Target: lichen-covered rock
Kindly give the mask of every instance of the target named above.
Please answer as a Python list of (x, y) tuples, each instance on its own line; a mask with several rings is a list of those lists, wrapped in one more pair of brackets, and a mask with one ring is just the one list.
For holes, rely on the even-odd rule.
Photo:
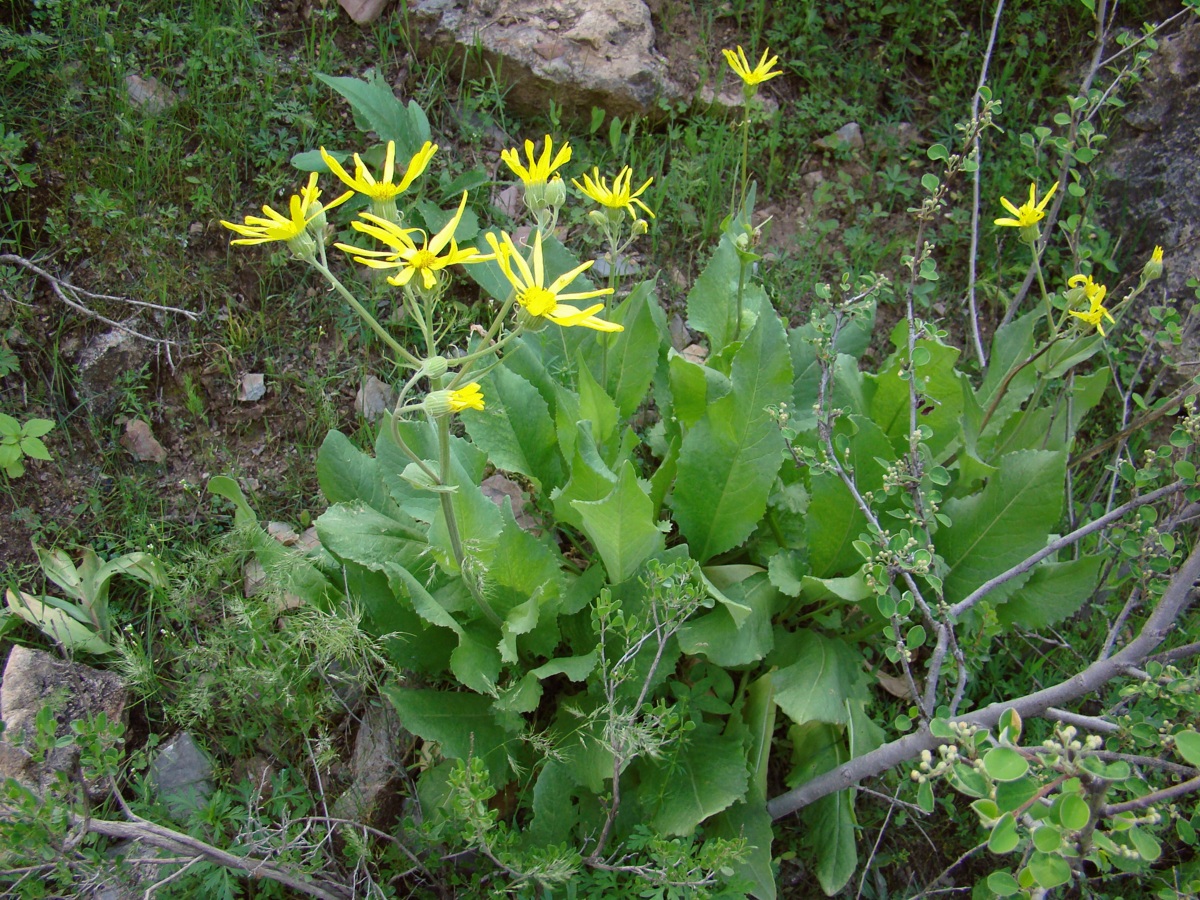
[[(37, 714), (47, 704), (55, 711), (56, 737), (65, 737), (71, 733), (71, 723), (104, 714), (110, 722), (125, 722), (127, 696), (124, 683), (117, 675), (59, 659), (45, 652), (17, 646), (10, 653), (0, 684), (0, 717), (7, 726), (0, 740), (0, 779), (11, 777), (40, 793), (52, 786), (59, 772), (73, 773), (79, 761), (79, 750), (73, 743), (52, 749), (40, 766), (33, 755)], [(109, 784), (103, 779), (85, 780), (85, 788), (91, 802), (99, 802), (108, 794)]]
[(616, 116), (652, 116), (660, 111), (660, 99), (672, 103), (686, 99), (683, 89), (670, 78), (664, 59), (656, 52), (650, 11), (642, 0), (556, 0), (487, 0), (481, 3), (458, 0), (412, 0), (408, 9), (425, 36), (424, 47), (450, 48), (458, 61), (466, 60), (468, 78), (491, 69), (505, 83), (507, 102), (521, 115), (545, 114), (552, 99), (569, 116), (586, 116), (597, 106)]

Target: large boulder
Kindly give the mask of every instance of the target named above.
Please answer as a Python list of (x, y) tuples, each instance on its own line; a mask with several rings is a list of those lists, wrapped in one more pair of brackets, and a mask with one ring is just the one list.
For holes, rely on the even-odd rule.
[[(1186, 278), (1200, 276), (1200, 21), (1191, 18), (1176, 34), (1164, 39), (1141, 84), (1135, 90), (1125, 111), (1123, 127), (1116, 130), (1104, 167), (1110, 179), (1103, 192), (1107, 201), (1107, 223), (1137, 255), (1137, 261), (1146, 259), (1156, 243), (1166, 250), (1166, 295), (1184, 300), (1186, 310), (1193, 298), (1192, 290), (1186, 287)], [(1149, 303), (1160, 295), (1158, 290), (1150, 291)]]
[(586, 117), (594, 106), (618, 117), (653, 116), (661, 111), (659, 100), (673, 103), (690, 98), (669, 76), (665, 60), (657, 53), (650, 10), (642, 0), (488, 0), (476, 3), (458, 0), (412, 0), (408, 7), (423, 36), (423, 48), (449, 48), (457, 65), (465, 61), (467, 78), (492, 70), (509, 90), (505, 100), (520, 115), (546, 114), (552, 99), (569, 116)]

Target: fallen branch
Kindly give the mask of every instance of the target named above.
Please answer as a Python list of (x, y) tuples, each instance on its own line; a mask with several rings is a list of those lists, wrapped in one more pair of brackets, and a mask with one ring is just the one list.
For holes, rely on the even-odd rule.
[(117, 821), (73, 816), (73, 824), (85, 829), (89, 832), (115, 838), (139, 841), (176, 854), (202, 858), (206, 861), (242, 872), (250, 877), (269, 879), (300, 893), (323, 900), (350, 900), (353, 891), (345, 885), (322, 879), (313, 879), (308, 876), (274, 864), (264, 859), (239, 856), (214, 846), (189, 835), (137, 817), (130, 821)]
[[(1014, 709), (1024, 718), (1040, 717), (1053, 707), (1060, 707), (1075, 699), (1098, 690), (1109, 681), (1144, 663), (1172, 630), (1176, 621), (1193, 599), (1193, 588), (1200, 575), (1200, 545), (1196, 546), (1174, 576), (1158, 605), (1145, 623), (1137, 637), (1110, 658), (1097, 661), (1070, 678), (1053, 686), (1013, 700), (994, 703), (980, 710), (957, 717), (955, 721), (987, 728), (994, 727), (1007, 709)], [(923, 723), (917, 731), (852, 760), (769, 801), (766, 808), (774, 819), (793, 813), (828, 795), (851, 787), (864, 779), (876, 776), (945, 742), (931, 733)]]
[(78, 287), (48, 272), (27, 259), (13, 254), (0, 254), (0, 264), (11, 264), (23, 268), (44, 280), (59, 299), (70, 308), (140, 339), (169, 346), (176, 346), (177, 342), (144, 334), (120, 322), (108, 318), (87, 307), (83, 302), (83, 298), (90, 300), (108, 300), (180, 315), (193, 321), (199, 318), (198, 313), (180, 308), (151, 303), (120, 296), (94, 293)]

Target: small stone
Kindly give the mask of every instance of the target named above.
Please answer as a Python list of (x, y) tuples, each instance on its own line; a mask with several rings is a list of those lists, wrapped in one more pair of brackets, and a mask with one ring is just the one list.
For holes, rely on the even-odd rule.
[(865, 145), (860, 126), (855, 122), (850, 122), (840, 128), (832, 134), (818, 140), (814, 143), (819, 148), (829, 150), (862, 150)]
[(212, 794), (212, 765), (188, 732), (180, 732), (159, 750), (150, 766), (150, 779), (171, 815), (178, 820), (185, 820), (189, 814), (201, 808)]
[(369, 421), (376, 421), (395, 406), (398, 395), (394, 388), (372, 375), (366, 378), (356, 395), (355, 402), (355, 410)]
[(260, 373), (253, 373), (244, 375), (239, 386), (237, 399), (241, 402), (255, 402), (263, 398), (266, 392), (264, 375)]
[(98, 418), (110, 417), (118, 405), (121, 393), (115, 386), (121, 377), (139, 370), (151, 360), (150, 345), (120, 329), (114, 328), (96, 336), (79, 352), (76, 362), (79, 374), (79, 394), (88, 406), (90, 414)]
[(668, 329), (672, 346), (678, 351), (692, 343), (692, 337), (682, 317), (679, 313), (674, 313), (668, 323)]
[(342, 8), (356, 24), (365, 25), (374, 22), (379, 16), (390, 0), (339, 0), (339, 4)]
[(682, 350), (681, 355), (689, 361), (698, 364), (703, 364), (707, 357), (707, 349), (701, 345), (693, 343)]
[(266, 577), (264, 568), (256, 559), (252, 559), (243, 566), (243, 595), (247, 598), (251, 598), (261, 593), (265, 585)]
[(523, 530), (536, 534), (540, 532), (538, 521), (525, 512), (526, 501), (521, 486), (501, 473), (495, 473), (482, 482), (481, 487), (484, 496), (491, 500), (498, 506), (502, 507), (506, 498), (510, 501), (515, 521)]
[(146, 462), (161, 463), (167, 459), (167, 452), (155, 437), (148, 423), (139, 419), (134, 419), (126, 422), (125, 431), (120, 440), (121, 445), (138, 461)]
[(135, 74), (128, 74), (125, 79), (125, 85), (130, 104), (151, 115), (158, 115), (166, 111), (175, 105), (177, 101), (175, 93), (163, 85), (156, 78), (144, 78)]
[(277, 541), (285, 546), (291, 546), (295, 544), (299, 541), (299, 536), (290, 526), (284, 523), (276, 522), (272, 521), (267, 524), (266, 529), (267, 533)]

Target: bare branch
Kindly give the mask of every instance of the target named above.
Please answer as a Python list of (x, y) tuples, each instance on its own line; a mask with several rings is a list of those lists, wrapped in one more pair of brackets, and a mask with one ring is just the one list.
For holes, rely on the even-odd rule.
[(1127, 812), (1143, 810), (1155, 805), (1168, 802), (1174, 799), (1196, 791), (1200, 791), (1200, 776), (1190, 780), (1124, 803), (1105, 805), (1097, 813), (1102, 817), (1112, 817)]
[[(1077, 698), (1096, 691), (1113, 678), (1125, 673), (1128, 667), (1141, 664), (1175, 627), (1175, 622), (1193, 599), (1195, 583), (1200, 576), (1200, 544), (1175, 574), (1162, 598), (1136, 638), (1110, 658), (1094, 662), (1071, 678), (1045, 689), (1010, 701), (997, 702), (977, 711), (958, 717), (958, 721), (986, 728), (994, 727), (1005, 710), (1014, 709), (1024, 718), (1039, 717), (1052, 707), (1060, 707)], [(852, 787), (865, 778), (872, 777), (919, 755), (922, 750), (933, 750), (944, 741), (931, 733), (923, 723), (917, 731), (852, 760), (768, 802), (768, 810), (774, 819), (799, 810), (827, 795)]]
[[(180, 855), (201, 856), (207, 861), (244, 873), (252, 878), (264, 878), (275, 881), (300, 893), (323, 900), (349, 900), (351, 892), (347, 886), (333, 881), (313, 879), (306, 875), (278, 866), (263, 859), (235, 855), (191, 836), (135, 816), (133, 821), (126, 822), (92, 818), (85, 821), (88, 831), (114, 838), (136, 840)], [(73, 824), (82, 824), (85, 820), (78, 816), (73, 816)]]

